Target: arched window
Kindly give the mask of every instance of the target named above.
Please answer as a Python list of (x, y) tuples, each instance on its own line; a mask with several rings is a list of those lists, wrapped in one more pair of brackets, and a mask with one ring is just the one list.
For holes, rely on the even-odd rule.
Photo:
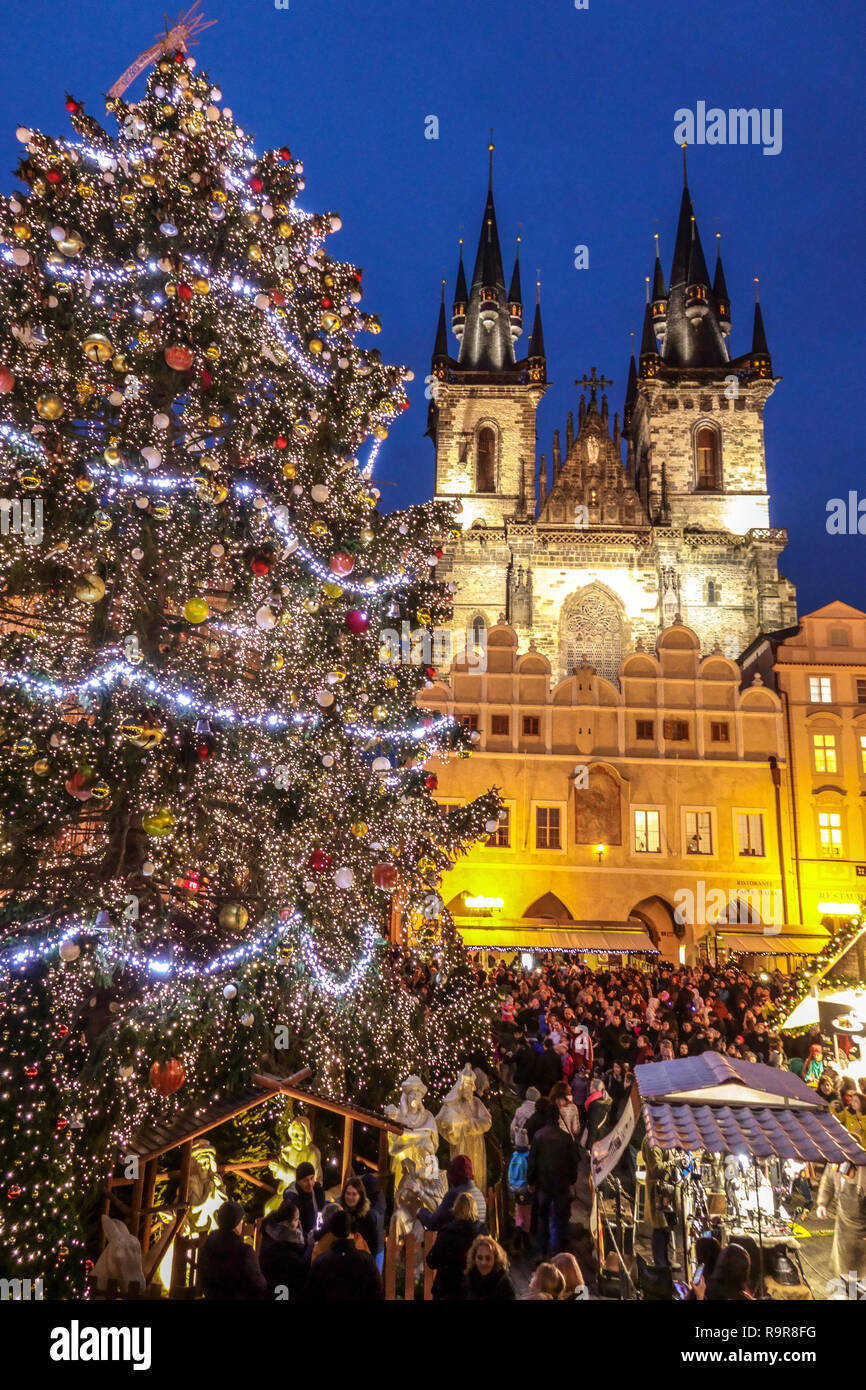
[(567, 674), (571, 674), (585, 663), (593, 667), (599, 675), (616, 682), (623, 649), (623, 629), (621, 613), (615, 601), (601, 590), (591, 587), (576, 600), (564, 606), (561, 621), (561, 661)]
[(490, 427), (484, 427), (478, 432), (477, 441), (476, 478), (476, 493), (494, 493), (496, 489), (496, 436), (494, 430)]
[(721, 487), (720, 478), (719, 439), (716, 431), (708, 426), (702, 426), (697, 430), (695, 438), (696, 462), (696, 485), (699, 490), (717, 490)]
[(471, 626), (471, 638), (474, 646), (478, 646), (484, 643), (484, 636), (486, 629), (486, 624), (483, 616), (476, 616), (473, 620)]
[(721, 589), (718, 582), (712, 579), (707, 581), (707, 594), (706, 601), (708, 605), (715, 605), (719, 603), (721, 596)]

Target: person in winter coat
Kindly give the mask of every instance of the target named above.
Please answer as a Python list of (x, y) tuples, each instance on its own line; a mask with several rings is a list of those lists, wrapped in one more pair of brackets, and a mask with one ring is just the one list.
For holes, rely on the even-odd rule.
[(238, 1202), (228, 1201), (216, 1213), (217, 1229), (207, 1236), (200, 1250), (198, 1267), (199, 1279), (206, 1300), (233, 1300), (250, 1301), (264, 1299), (267, 1295), (267, 1285), (254, 1249), (243, 1241), (241, 1234), (244, 1218), (244, 1210)]
[(741, 1245), (731, 1243), (722, 1250), (715, 1265), (712, 1276), (707, 1280), (693, 1286), (697, 1298), (709, 1301), (751, 1301), (753, 1296), (749, 1289), (751, 1266), (749, 1254)]
[(286, 1290), (289, 1300), (297, 1299), (303, 1287), (307, 1276), (309, 1256), (300, 1222), (300, 1212), (295, 1198), (289, 1197), (284, 1199), (277, 1211), (266, 1217), (262, 1225), (262, 1244), (259, 1258), (262, 1273), (266, 1279), (269, 1293), (273, 1298), (278, 1290)]
[(466, 1284), (468, 1301), (510, 1301), (516, 1299), (516, 1293), (508, 1273), (508, 1258), (503, 1248), (488, 1235), (478, 1235), (472, 1243), (466, 1260)]
[(472, 1196), (464, 1192), (457, 1197), (452, 1210), (452, 1219), (439, 1229), (434, 1245), (427, 1256), (427, 1265), (436, 1271), (431, 1293), (434, 1301), (457, 1301), (467, 1299), (466, 1268), (468, 1254), (476, 1238), (483, 1234), (484, 1228), (478, 1218), (477, 1206)]
[(350, 1230), (362, 1237), (368, 1250), (374, 1257), (378, 1254), (379, 1244), (379, 1228), (361, 1178), (351, 1177), (346, 1180), (340, 1199), (340, 1205), (350, 1218)]
[(543, 1051), (537, 1063), (535, 1081), (542, 1094), (546, 1095), (557, 1082), (562, 1080), (563, 1075), (562, 1058), (556, 1051), (553, 1043), (548, 1036), (544, 1041)]
[(578, 1167), (577, 1150), (573, 1140), (560, 1127), (557, 1109), (550, 1101), (540, 1103), (544, 1122), (532, 1141), (527, 1168), (527, 1182), (537, 1193), (537, 1252), (544, 1258), (550, 1246), (556, 1254), (566, 1247), (571, 1201), (571, 1189), (577, 1178)]
[(331, 1220), (331, 1233), (334, 1238), (332, 1245), (312, 1263), (305, 1297), (311, 1301), (372, 1301), (384, 1299), (384, 1293), (381, 1278), (372, 1255), (357, 1248), (350, 1237), (350, 1221), (345, 1211), (339, 1210)]
[(536, 1103), (540, 1098), (540, 1093), (536, 1087), (528, 1086), (525, 1099), (517, 1108), (510, 1126), (510, 1135), (512, 1144), (516, 1145), (521, 1131), (525, 1130), (528, 1121), (534, 1113)]
[(462, 1192), (469, 1192), (475, 1201), (479, 1220), (486, 1224), (487, 1205), (486, 1201), (474, 1181), (474, 1173), (471, 1161), (467, 1155), (456, 1155), (449, 1164), (447, 1170), (449, 1188), (439, 1206), (434, 1212), (424, 1207), (419, 1208), (417, 1218), (424, 1228), (430, 1230), (439, 1230), (451, 1219), (454, 1202)]
[(377, 1226), (377, 1250), (376, 1257), (377, 1267), (382, 1270), (384, 1246), (384, 1232), (386, 1212), (386, 1202), (385, 1195), (381, 1188), (379, 1176), (376, 1172), (368, 1172), (363, 1175), (361, 1180), (370, 1203), (371, 1211)]
[(859, 1282), (866, 1279), (866, 1166), (841, 1165), (848, 1170), (843, 1174), (839, 1166), (827, 1164), (819, 1185), (816, 1213), (820, 1220), (831, 1214), (835, 1214), (834, 1237), (830, 1260), (831, 1271), (838, 1278), (847, 1281), (850, 1274), (855, 1271)]
[(560, 1127), (576, 1142), (579, 1138), (581, 1127), (580, 1115), (577, 1107), (574, 1103), (570, 1088), (566, 1081), (556, 1083), (552, 1089), (548, 1098), (557, 1107)]
[(314, 1164), (303, 1161), (297, 1168), (295, 1183), (287, 1189), (283, 1196), (292, 1196), (298, 1202), (302, 1229), (308, 1245), (313, 1243), (320, 1225), (320, 1216), (326, 1204), (326, 1199), (321, 1183), (316, 1181)]
[(675, 1164), (668, 1151), (653, 1145), (645, 1137), (641, 1150), (646, 1172), (646, 1205), (647, 1217), (652, 1229), (652, 1252), (654, 1265), (669, 1266), (668, 1243), (671, 1229), (666, 1214), (671, 1208), (669, 1199), (663, 1192), (663, 1187), (671, 1185), (675, 1176)]

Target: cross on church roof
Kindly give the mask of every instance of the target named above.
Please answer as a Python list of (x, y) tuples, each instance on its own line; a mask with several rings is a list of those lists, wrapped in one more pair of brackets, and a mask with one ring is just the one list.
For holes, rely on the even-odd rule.
[(575, 381), (575, 384), (584, 389), (589, 388), (591, 392), (591, 400), (595, 401), (597, 389), (613, 385), (612, 380), (603, 377), (605, 376), (597, 377), (596, 372), (596, 366), (591, 366), (591, 375)]

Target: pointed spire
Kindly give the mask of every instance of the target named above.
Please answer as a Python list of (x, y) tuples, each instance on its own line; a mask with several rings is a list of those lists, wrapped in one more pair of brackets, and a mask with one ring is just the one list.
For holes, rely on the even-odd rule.
[(508, 302), (512, 342), (516, 342), (523, 331), (523, 308), (520, 276), (519, 253), (521, 239), (518, 235), (514, 267), (508, 298)]
[(451, 323), (452, 331), (458, 341), (462, 341), (465, 326), (468, 295), (463, 260), (463, 240), (462, 235), (459, 240), (459, 261), (454, 300), (452, 307), (452, 318)]
[(459, 261), (455, 292), (455, 302), (462, 302), (464, 307), (468, 298), (468, 294), (463, 257), (463, 248), (464, 240), (462, 236), (459, 239)]
[(511, 321), (507, 301), (492, 185), (492, 166), (493, 144), (491, 139), (489, 146), (489, 172), (487, 196), (467, 305), (465, 326), (457, 365), (465, 370), (494, 374), (515, 369)]
[(553, 436), (552, 457), (553, 474), (554, 484), (557, 479), (561, 470), (562, 460), (559, 430), (555, 428)]
[(442, 280), (441, 298), (433, 356), (434, 365), (437, 361), (448, 362), (448, 347), (447, 328), (445, 308), (445, 280)]
[(489, 147), (489, 181), (483, 222), (481, 230), (472, 281), (472, 290), (477, 287), (494, 288), (505, 290), (504, 275), (493, 194), (492, 175), (494, 146), (491, 140)]
[(536, 286), (536, 305), (532, 331), (529, 343), (528, 354), (528, 360), (533, 363), (538, 362), (542, 373), (539, 379), (544, 380), (546, 376), (545, 347), (544, 343), (540, 302), (540, 279)]
[(729, 361), (722, 330), (716, 311), (689, 188), (684, 146), (683, 185), (668, 291), (666, 325), (662, 355), (665, 364), (674, 367), (726, 367)]
[(772, 377), (772, 364), (766, 337), (758, 289), (759, 281), (755, 276), (755, 282), (756, 292), (752, 344), (749, 362), (750, 368), (755, 375), (765, 377)]
[(623, 431), (626, 437), (629, 437), (634, 406), (637, 394), (637, 371), (634, 352), (634, 331), (630, 333), (631, 344), (630, 359), (627, 378), (627, 382), (623, 412)]
[(721, 232), (716, 232), (717, 248), (717, 257), (712, 289), (721, 331), (725, 336), (729, 335), (731, 330), (730, 307), (730, 300), (726, 284), (721, 255)]
[(653, 300), (665, 300), (667, 295), (663, 271), (660, 258), (659, 239), (659, 233), (654, 233), (655, 249), (655, 258), (652, 297)]
[(574, 421), (573, 412), (569, 411), (567, 416), (566, 435), (566, 455), (570, 454), (574, 440)]
[(697, 234), (696, 219), (692, 215), (691, 224), (691, 240), (686, 289), (685, 306), (686, 319), (703, 319), (709, 311), (709, 304), (708, 300), (710, 284), (708, 272), (700, 241)]
[[(640, 353), (640, 376), (643, 378), (656, 376), (661, 363), (655, 336), (652, 318), (652, 307), (648, 297), (647, 300), (644, 315)], [(647, 277), (647, 295), (649, 292), (649, 277)]]
[(538, 481), (539, 508), (543, 507), (547, 496), (547, 487), (548, 481), (546, 456), (542, 453), (540, 461)]

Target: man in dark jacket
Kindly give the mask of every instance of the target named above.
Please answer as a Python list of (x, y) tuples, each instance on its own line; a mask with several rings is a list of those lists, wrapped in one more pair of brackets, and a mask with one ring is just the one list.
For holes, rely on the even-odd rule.
[(539, 1102), (545, 1121), (534, 1137), (530, 1149), (527, 1168), (527, 1180), (530, 1188), (535, 1190), (537, 1202), (537, 1246), (539, 1255), (544, 1259), (550, 1246), (552, 1253), (560, 1253), (567, 1248), (567, 1236), (571, 1202), (571, 1187), (576, 1181), (578, 1169), (577, 1151), (573, 1139), (559, 1127), (557, 1109), (551, 1102)]
[(349, 1219), (345, 1211), (339, 1210), (331, 1220), (330, 1231), (334, 1239), (330, 1248), (313, 1261), (308, 1281), (306, 1297), (312, 1301), (376, 1301), (384, 1298), (382, 1282), (373, 1256), (358, 1249), (349, 1237)]
[(316, 1170), (311, 1162), (302, 1162), (297, 1168), (295, 1184), (287, 1189), (283, 1196), (291, 1196), (297, 1201), (300, 1213), (301, 1225), (305, 1240), (309, 1243), (316, 1238), (316, 1233), (320, 1225), (319, 1217), (326, 1203), (324, 1191), (321, 1184), (316, 1181)]
[(219, 1209), (216, 1216), (217, 1228), (206, 1237), (199, 1254), (198, 1275), (206, 1300), (259, 1300), (267, 1297), (267, 1286), (254, 1249), (243, 1241), (241, 1234), (244, 1217), (243, 1208), (236, 1202), (228, 1201)]
[(535, 1080), (535, 1084), (543, 1096), (548, 1095), (553, 1086), (563, 1078), (562, 1057), (555, 1051), (553, 1043), (549, 1036), (544, 1039), (543, 1051), (537, 1062)]

